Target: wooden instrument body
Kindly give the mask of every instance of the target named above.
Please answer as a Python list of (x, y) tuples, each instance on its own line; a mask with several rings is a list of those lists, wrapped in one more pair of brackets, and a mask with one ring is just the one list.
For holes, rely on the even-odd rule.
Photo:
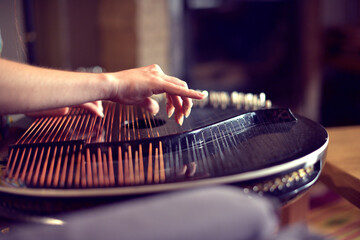
[(178, 126), (172, 119), (167, 119), (166, 112), (161, 112), (155, 117), (140, 109), (111, 103), (105, 103), (105, 118), (99, 118), (75, 108), (68, 116), (43, 118), (36, 121), (18, 142), (9, 148), (9, 159), (2, 173), (0, 185), (0, 191), (11, 198), (19, 196), (40, 199), (65, 199), (81, 201), (84, 197), (100, 198), (127, 197), (216, 184), (227, 184), (238, 185), (246, 192), (254, 192), (275, 197), (285, 203), (307, 189), (317, 180), (322, 168), (328, 142), (327, 132), (320, 125), (300, 116), (294, 116), (289, 109), (280, 108), (260, 109), (256, 110), (229, 108), (225, 109), (203, 108), (195, 108), (182, 127)]

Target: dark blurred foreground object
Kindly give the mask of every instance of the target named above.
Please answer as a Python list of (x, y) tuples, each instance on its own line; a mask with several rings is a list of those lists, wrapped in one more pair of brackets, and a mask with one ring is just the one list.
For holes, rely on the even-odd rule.
[(25, 225), (15, 231), (5, 235), (5, 239), (70, 239), (89, 239), (154, 239), (158, 240), (167, 239), (217, 239), (255, 239), (259, 240), (266, 239), (326, 239), (315, 234), (311, 233), (302, 225), (293, 226), (278, 232), (278, 220), (274, 203), (268, 199), (259, 197), (255, 195), (244, 195), (238, 188), (225, 186), (182, 191), (170, 194), (165, 194), (106, 206), (63, 216), (64, 224), (60, 226), (43, 226)]

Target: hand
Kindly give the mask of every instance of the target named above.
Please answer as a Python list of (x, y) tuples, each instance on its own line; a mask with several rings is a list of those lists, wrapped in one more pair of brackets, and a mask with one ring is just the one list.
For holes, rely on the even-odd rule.
[(151, 113), (155, 115), (159, 110), (159, 106), (157, 102), (149, 97), (155, 94), (166, 93), (167, 103), (167, 113), (170, 118), (173, 113), (175, 113), (175, 119), (178, 124), (182, 125), (185, 114), (186, 118), (191, 113), (192, 102), (191, 98), (197, 99), (201, 99), (205, 97), (202, 93), (189, 89), (186, 83), (178, 78), (166, 75), (158, 65), (154, 64), (149, 66), (112, 73), (105, 73), (106, 77), (111, 80), (113, 86), (111, 95), (109, 100), (110, 100), (126, 104), (132, 104), (142, 106)]

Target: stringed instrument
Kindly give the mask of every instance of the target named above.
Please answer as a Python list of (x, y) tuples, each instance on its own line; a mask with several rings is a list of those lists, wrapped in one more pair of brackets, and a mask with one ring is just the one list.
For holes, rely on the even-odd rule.
[[(73, 108), (68, 115), (38, 118), (15, 144), (10, 146), (8, 162), (2, 168), (0, 180), (0, 191), (7, 207), (24, 209), (32, 211), (59, 212), (65, 206), (51, 205), (51, 201), (62, 202), (77, 202), (81, 205), (91, 199), (95, 201), (104, 198), (123, 198), (217, 184), (228, 184), (240, 186), (245, 191), (274, 197), (285, 203), (310, 187), (318, 178), (323, 165), (328, 143), (327, 131), (320, 125), (306, 118), (293, 114), (289, 109), (272, 107), (263, 93), (259, 95), (236, 93), (210, 92), (209, 97), (201, 101), (195, 101), (190, 117), (185, 120), (183, 126), (179, 126), (173, 119), (168, 119), (165, 111), (161, 111), (155, 117), (141, 108), (104, 101), (104, 118), (97, 117), (79, 108)], [(25, 199), (31, 206), (24, 207), (14, 204), (19, 199)], [(157, 97), (161, 110), (165, 109), (165, 99), (161, 95)], [(45, 209), (36, 203), (50, 205)]]

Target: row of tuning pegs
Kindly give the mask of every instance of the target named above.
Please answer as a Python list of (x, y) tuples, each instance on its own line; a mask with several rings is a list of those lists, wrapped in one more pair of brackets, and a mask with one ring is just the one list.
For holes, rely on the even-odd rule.
[(212, 91), (208, 92), (206, 91), (202, 91), (207, 97), (201, 100), (193, 100), (193, 105), (202, 108), (208, 105), (214, 108), (218, 108), (225, 109), (229, 107), (234, 107), (237, 109), (247, 109), (245, 110), (264, 108), (271, 108), (272, 104), (270, 100), (266, 99), (265, 93), (256, 94), (239, 92), (233, 91), (230, 95), (228, 92), (220, 91)]

